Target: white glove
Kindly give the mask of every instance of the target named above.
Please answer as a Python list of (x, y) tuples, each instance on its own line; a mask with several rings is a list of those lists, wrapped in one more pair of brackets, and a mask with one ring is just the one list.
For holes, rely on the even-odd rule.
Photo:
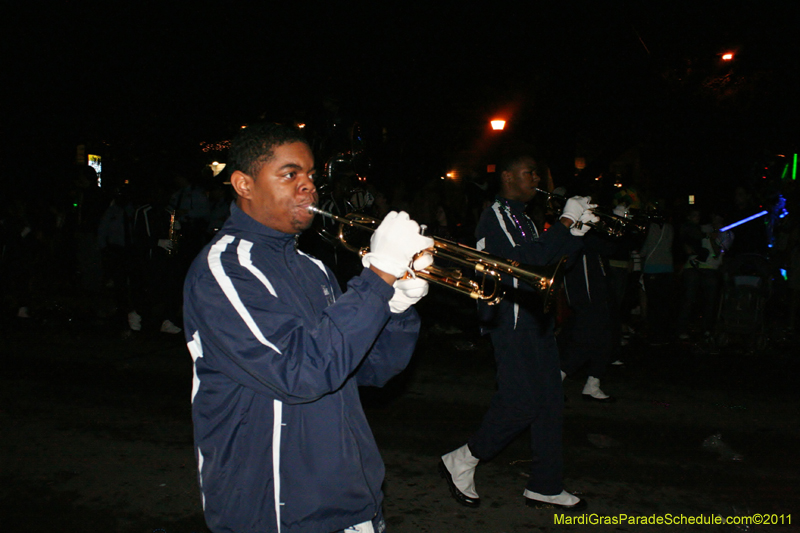
[(370, 251), (362, 259), (362, 264), (366, 267), (373, 266), (382, 271), (399, 278), (411, 270), (410, 267), (415, 255), (424, 249), (434, 247), (433, 239), (420, 235), (419, 225), (404, 212), (396, 212), (392, 211), (384, 219), (372, 235), (370, 243)]
[(618, 205), (614, 207), (613, 212), (614, 215), (621, 217), (627, 217), (628, 213), (628, 207), (624, 204), (618, 204)]
[(600, 221), (599, 217), (592, 212), (591, 209), (597, 206), (591, 205), (590, 209), (584, 211), (580, 216), (579, 223), (570, 228), (570, 233), (575, 236), (584, 236), (591, 228), (590, 223), (596, 223)]
[(575, 196), (568, 199), (565, 205), (560, 218), (568, 218), (575, 222), (579, 221), (584, 211), (591, 208), (596, 207), (596, 205), (590, 203), (590, 198), (588, 197)]
[(429, 286), (427, 281), (417, 277), (417, 278), (398, 279), (394, 284), (395, 291), (394, 295), (389, 302), (389, 306), (392, 313), (401, 313), (407, 310), (411, 306), (415, 304), (428, 293)]
[(173, 249), (173, 243), (171, 240), (167, 239), (159, 239), (157, 242), (157, 246), (162, 248), (168, 251)]

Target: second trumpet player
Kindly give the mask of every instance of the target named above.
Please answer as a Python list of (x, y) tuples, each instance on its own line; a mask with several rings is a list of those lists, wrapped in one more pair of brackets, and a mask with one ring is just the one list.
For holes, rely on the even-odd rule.
[[(586, 502), (564, 489), (563, 482), (562, 434), (563, 391), (552, 314), (544, 314), (532, 290), (510, 278), (504, 277), (507, 297), (495, 307), (481, 306), (482, 329), (490, 334), (497, 368), (497, 390), (479, 428), (462, 446), (442, 456), (439, 469), (455, 501), (467, 507), (478, 507), (481, 501), (474, 480), (474, 473), (479, 462), (493, 458), (522, 431), (529, 431), (533, 459), (524, 492), (524, 502), (530, 506), (549, 506), (570, 512), (586, 507)], [(525, 152), (508, 154), (498, 165), (500, 191), (495, 200), (481, 215), (476, 231), (477, 249), (520, 263), (542, 266), (557, 263), (563, 256), (574, 257), (582, 247), (582, 236), (592, 228), (586, 223), (596, 221), (588, 197), (567, 198), (560, 220), (546, 231), (541, 231), (526, 214), (526, 206), (536, 196), (539, 179), (536, 160)]]

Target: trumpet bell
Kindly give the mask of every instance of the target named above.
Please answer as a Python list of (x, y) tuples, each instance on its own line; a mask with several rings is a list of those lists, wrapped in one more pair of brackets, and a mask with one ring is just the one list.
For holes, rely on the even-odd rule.
[(503, 299), (502, 276), (507, 275), (518, 279), (529, 285), (542, 297), (543, 309), (545, 313), (551, 308), (563, 277), (567, 256), (561, 257), (557, 264), (549, 266), (537, 266), (523, 265), (515, 261), (508, 260), (446, 239), (434, 238), (433, 256), (463, 267), (473, 269), (480, 278), (480, 282), (467, 278), (459, 269), (448, 269), (444, 274), (440, 272), (430, 273), (422, 271), (422, 277), (434, 283), (465, 293), (474, 299), (483, 301), (489, 305), (495, 305)]

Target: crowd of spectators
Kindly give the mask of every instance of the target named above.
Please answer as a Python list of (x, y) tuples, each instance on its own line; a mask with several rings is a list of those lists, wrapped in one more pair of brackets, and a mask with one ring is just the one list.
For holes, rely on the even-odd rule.
[[(622, 238), (615, 254), (609, 257), (610, 277), (621, 318), (617, 344), (625, 345), (633, 332), (649, 344), (657, 346), (680, 342), (692, 343), (704, 352), (718, 352), (718, 339), (735, 332), (726, 320), (726, 305), (737, 305), (742, 320), (748, 318), (759, 329), (747, 330), (766, 334), (769, 329), (765, 323), (768, 314), (787, 316), (789, 320), (780, 320), (775, 323), (781, 329), (772, 333), (791, 333), (795, 327), (798, 301), (797, 283), (798, 228), (795, 217), (788, 216), (792, 202), (785, 203), (781, 195), (778, 210), (763, 199), (759, 202), (745, 187), (737, 187), (728, 201), (732, 207), (726, 210), (723, 204), (708, 208), (692, 205), (666, 209), (664, 201), (650, 207), (652, 216), (646, 231), (633, 238)], [(734, 287), (744, 278), (757, 289), (758, 303), (733, 301), (738, 295)], [(735, 223), (762, 212), (762, 216), (739, 225)], [(745, 310), (744, 305), (754, 308)]]
[(11, 194), (0, 203), (0, 280), (2, 284), (2, 309), (4, 318), (13, 318), (27, 324), (62, 321), (84, 322), (126, 335), (144, 328), (173, 334), (180, 332), (182, 278), (194, 256), (227, 217), (230, 197), (220, 182), (219, 187), (208, 187), (201, 174), (189, 180), (185, 174), (165, 174), (99, 187), (96, 171), (87, 166), (77, 168), (67, 187), (46, 195)]
[[(199, 174), (176, 173), (140, 183), (120, 184), (111, 190), (99, 189), (90, 167), (79, 169), (69, 191), (54, 200), (13, 194), (0, 204), (1, 272), (4, 316), (33, 321), (61, 315), (96, 322), (128, 334), (144, 329), (177, 334), (181, 329), (180, 285), (192, 259), (226, 219), (232, 195), (221, 179), (203, 180)], [(758, 212), (760, 203), (741, 186), (727, 202), (734, 209), (668, 208), (660, 202), (646, 232), (615, 239), (603, 259), (616, 318), (612, 333), (614, 347), (624, 345), (634, 331), (652, 345), (689, 340), (710, 343), (728, 273), (743, 261), (769, 280), (785, 284), (788, 290), (780, 292), (786, 306), (787, 328), (796, 327), (798, 294), (798, 228), (790, 215), (767, 228), (768, 216), (720, 233), (720, 227)], [(437, 176), (395, 177), (372, 183), (346, 170), (320, 183), (322, 208), (339, 215), (357, 211), (380, 219), (391, 210), (405, 210), (425, 228), (428, 235), (447, 238), (473, 247), (477, 216), (495, 195), (488, 175), (474, 172), (456, 186)], [(299, 246), (329, 264), (344, 282), (359, 271), (360, 263), (355, 255), (333, 244), (335, 229), (330, 222), (317, 217), (314, 228), (302, 237)], [(531, 218), (544, 227), (553, 207), (542, 196), (531, 203)], [(645, 210), (645, 203), (617, 195), (614, 203)], [(430, 301), (450, 301), (448, 294)]]

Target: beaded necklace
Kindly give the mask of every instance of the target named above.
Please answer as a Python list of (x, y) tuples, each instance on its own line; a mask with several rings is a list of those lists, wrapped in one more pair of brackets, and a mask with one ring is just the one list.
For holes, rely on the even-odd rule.
[(525, 242), (529, 242), (538, 236), (538, 232), (532, 220), (523, 211), (522, 215), (525, 223), (525, 227), (511, 208), (507, 200), (503, 198), (499, 198), (500, 201), (508, 218), (512, 220), (522, 236)]

